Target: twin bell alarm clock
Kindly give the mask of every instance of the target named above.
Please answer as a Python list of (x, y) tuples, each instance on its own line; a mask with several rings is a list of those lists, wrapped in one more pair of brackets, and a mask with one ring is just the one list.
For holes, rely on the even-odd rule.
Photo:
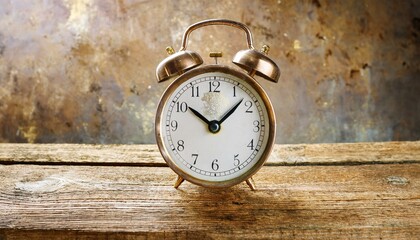
[[(253, 44), (251, 30), (245, 25), (235, 21), (220, 19), (212, 19), (199, 22), (189, 26), (183, 34), (181, 48), (177, 53), (170, 46), (166, 49), (169, 56), (160, 63), (156, 70), (156, 76), (159, 83), (176, 77), (164, 92), (158, 105), (155, 122), (155, 131), (157, 144), (162, 156), (171, 169), (179, 176), (174, 185), (177, 189), (184, 180), (205, 187), (229, 187), (245, 181), (251, 189), (256, 190), (251, 177), (261, 168), (269, 156), (273, 147), (276, 131), (276, 121), (272, 103), (266, 93), (254, 77), (257, 76), (276, 83), (280, 75), (279, 67), (267, 56), (269, 47), (264, 45), (261, 51), (255, 50)], [(203, 60), (198, 53), (187, 49), (188, 37), (194, 30), (210, 25), (229, 26), (241, 29), (245, 32), (248, 49), (239, 51), (233, 58), (231, 66), (217, 64), (217, 58), (222, 56), (222, 52), (211, 52), (210, 57), (216, 57), (216, 64), (203, 64)]]

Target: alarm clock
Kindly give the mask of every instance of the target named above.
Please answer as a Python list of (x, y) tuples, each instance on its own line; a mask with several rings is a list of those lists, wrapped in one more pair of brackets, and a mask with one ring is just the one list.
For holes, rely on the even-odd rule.
[[(274, 142), (276, 130), (276, 121), (273, 106), (267, 94), (254, 77), (258, 76), (273, 82), (277, 82), (280, 75), (279, 67), (267, 56), (269, 47), (264, 45), (261, 51), (255, 50), (253, 44), (251, 30), (245, 25), (236, 21), (221, 19), (211, 19), (196, 23), (188, 27), (184, 33), (180, 50), (176, 52), (170, 47), (165, 48), (170, 55), (157, 66), (156, 75), (158, 82), (163, 82), (173, 77), (177, 77), (165, 90), (158, 105), (155, 122), (155, 133), (158, 148), (163, 158), (169, 166), (178, 176), (174, 186), (177, 189), (184, 180), (201, 186), (214, 188), (223, 187), (229, 187), (245, 181), (251, 189), (256, 190), (252, 177), (263, 165), (271, 153)], [(210, 25), (229, 26), (241, 29), (245, 32), (248, 49), (239, 51), (234, 57), (232, 66), (217, 64), (217, 58), (222, 56), (222, 52), (213, 52), (209, 55), (216, 58), (216, 64), (204, 64), (199, 54), (193, 51), (187, 50), (188, 37), (193, 30)]]

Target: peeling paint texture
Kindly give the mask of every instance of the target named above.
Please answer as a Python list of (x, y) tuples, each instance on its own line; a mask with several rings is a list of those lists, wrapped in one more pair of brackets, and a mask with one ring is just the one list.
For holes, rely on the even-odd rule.
[[(107, 1), (98, 0), (28, 1), (0, 0), (0, 142), (63, 143), (154, 143), (154, 123), (155, 111), (160, 97), (169, 82), (158, 84), (154, 75), (157, 64), (166, 57), (165, 48), (170, 45), (179, 50), (183, 30), (192, 23), (209, 18), (226, 18), (246, 23), (253, 31), (255, 48), (260, 48), (265, 44), (271, 45), (269, 56), (275, 60), (281, 68), (282, 76), (277, 84), (258, 79), (269, 94), (274, 105), (278, 122), (277, 143), (357, 142), (364, 141), (420, 140), (420, 1), (379, 0), (351, 1), (303, 0), (259, 1), (252, 0), (198, 1), (192, 0), (170, 1), (121, 0)], [(207, 64), (215, 61), (207, 55), (212, 51), (223, 51), (223, 57), (217, 60), (222, 64), (230, 64), (235, 52), (246, 48), (245, 35), (235, 28), (209, 26), (192, 32), (188, 48), (199, 53)]]

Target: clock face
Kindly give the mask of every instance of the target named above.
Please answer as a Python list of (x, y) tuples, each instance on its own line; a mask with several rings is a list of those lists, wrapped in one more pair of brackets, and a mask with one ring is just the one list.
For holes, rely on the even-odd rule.
[(185, 179), (204, 186), (221, 186), (232, 185), (247, 179), (261, 167), (271, 149), (275, 128), (273, 111), (270, 102), (261, 87), (252, 80), (249, 76), (228, 68), (215, 66), (208, 68), (192, 70), (179, 78), (167, 89), (161, 101), (158, 111), (156, 125), (158, 144), (165, 159), (174, 170)]

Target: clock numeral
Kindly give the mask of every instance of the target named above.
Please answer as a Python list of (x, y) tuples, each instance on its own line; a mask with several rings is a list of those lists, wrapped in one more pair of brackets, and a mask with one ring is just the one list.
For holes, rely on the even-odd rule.
[(185, 147), (184, 146), (184, 141), (182, 140), (178, 140), (177, 145), (178, 143), (177, 150), (181, 152), (182, 151), (183, 151)]
[(254, 146), (253, 139), (251, 141), (247, 146), (248, 147), (252, 150), (254, 150)]
[(199, 155), (197, 154), (192, 154), (191, 157), (192, 157), (194, 161), (193, 164), (195, 165), (197, 161)]
[(253, 113), (253, 111), (249, 109), (253, 108), (252, 107), (253, 103), (251, 101), (247, 101), (243, 104), (247, 107), (248, 107), (246, 111), (244, 112), (249, 113)]
[(176, 102), (176, 112), (181, 112), (185, 113), (187, 111), (188, 107), (187, 103), (185, 102)]
[(260, 130), (260, 122), (257, 120), (256, 119), (253, 123), (254, 126), (253, 131), (255, 132), (259, 132)]
[(240, 164), (240, 160), (237, 158), (239, 155), (240, 154), (235, 154), (234, 157), (234, 166), (238, 166)]
[(209, 84), (209, 92), (219, 92), (221, 91), (217, 89), (220, 87), (220, 82), (218, 81), (210, 81)]
[(175, 120), (171, 121), (171, 125), (170, 123), (171, 129), (172, 131), (176, 131), (178, 127), (178, 122)]
[(191, 96), (194, 97), (199, 97), (199, 86), (192, 86), (191, 89)]
[(236, 97), (236, 86), (233, 86), (233, 97)]
[(215, 171), (217, 171), (219, 169), (218, 160), (219, 159), (214, 159), (211, 165), (212, 169)]

